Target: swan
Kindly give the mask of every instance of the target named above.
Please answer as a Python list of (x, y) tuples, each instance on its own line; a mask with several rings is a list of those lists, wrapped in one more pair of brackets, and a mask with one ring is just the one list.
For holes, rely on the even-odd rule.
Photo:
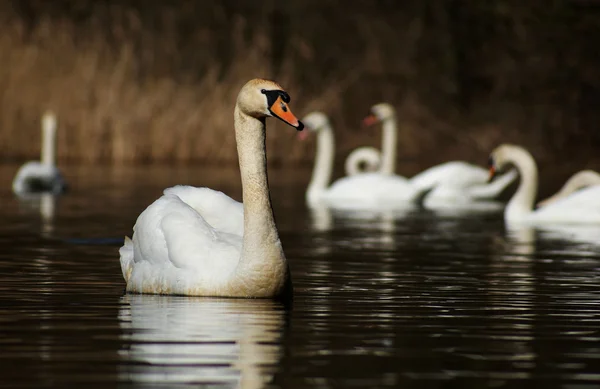
[(288, 105), (290, 97), (276, 82), (262, 79), (253, 79), (246, 83), (239, 92), (234, 112), (234, 125), (242, 184), (243, 204), (218, 191), (203, 187), (177, 186), (166, 189), (163, 195), (143, 211), (136, 221), (132, 238), (126, 237), (124, 244), (120, 249), (120, 261), (127, 292), (154, 294), (166, 294), (252, 298), (274, 298), (291, 299), (293, 293), (289, 269), (278, 234), (271, 204), (266, 170), (265, 121), (266, 117), (276, 117), (300, 131), (304, 126), (293, 114)]
[(328, 118), (324, 113), (317, 111), (304, 116), (302, 120), (308, 130), (317, 134), (317, 150), (311, 179), (306, 192), (306, 201), (310, 208), (324, 203), (332, 207), (352, 209), (374, 209), (404, 207), (418, 202), (430, 188), (419, 189), (410, 185), (407, 179), (393, 174), (373, 173), (367, 173), (339, 179), (329, 186), (333, 169), (335, 144), (333, 132)]
[(535, 161), (529, 152), (520, 146), (509, 144), (502, 144), (492, 151), (489, 162), (490, 168), (490, 176), (494, 175), (496, 171), (501, 170), (510, 164), (515, 166), (519, 173), (521, 178), (516, 192), (509, 201), (504, 212), (504, 218), (506, 223), (517, 223), (530, 224), (550, 222), (565, 223), (600, 223), (600, 196), (599, 187), (595, 186), (586, 188), (554, 202), (534, 211), (533, 207), (538, 185), (538, 171)]
[[(488, 182), (488, 171), (484, 168), (462, 161), (449, 161), (429, 168), (409, 179), (410, 184), (420, 189), (430, 188), (434, 187), (424, 200), (424, 205), (428, 208), (480, 201), (491, 200), (499, 196), (505, 188), (517, 178), (517, 172), (513, 170), (506, 173), (492, 182)], [(387, 103), (379, 103), (372, 106), (369, 114), (363, 121), (364, 126), (369, 126), (382, 122), (383, 130), (383, 138), (382, 151), (380, 159), (381, 172), (393, 171), (396, 157), (397, 129), (396, 111), (393, 106)], [(372, 160), (376, 159), (371, 156)]]
[(18, 195), (26, 195), (32, 193), (46, 192), (57, 194), (63, 192), (66, 188), (66, 184), (59, 170), (55, 165), (55, 157), (56, 131), (57, 123), (56, 116), (51, 112), (46, 112), (43, 116), (41, 121), (42, 125), (42, 140), (41, 161), (30, 161), (21, 166), (16, 175), (12, 184), (13, 192)]
[(380, 153), (376, 148), (370, 147), (360, 147), (351, 152), (346, 159), (345, 164), (345, 171), (347, 176), (379, 171), (381, 162)]
[(543, 207), (568, 196), (579, 189), (591, 186), (597, 187), (595, 190), (598, 196), (600, 196), (600, 174), (592, 170), (582, 170), (571, 177), (557, 193), (537, 203), (537, 207)]

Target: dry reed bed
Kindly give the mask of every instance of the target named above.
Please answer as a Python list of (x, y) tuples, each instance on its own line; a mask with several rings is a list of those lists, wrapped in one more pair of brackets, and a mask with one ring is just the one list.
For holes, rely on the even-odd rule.
[[(452, 1), (408, 2), (398, 7), (388, 1), (343, 3), (347, 13), (338, 13), (340, 2), (292, 1), (287, 5), (266, 1), (260, 9), (250, 1), (240, 1), (236, 5), (214, 1), (199, 2), (183, 0), (151, 6), (134, 0), (120, 2), (50, 1), (0, 2), (0, 91), (0, 142), (4, 161), (35, 158), (39, 152), (39, 115), (46, 109), (56, 110), (61, 124), (58, 139), (59, 159), (64, 162), (129, 164), (154, 162), (235, 164), (236, 160), (231, 107), (241, 84), (257, 75), (276, 79), (291, 93), (294, 112), (300, 116), (316, 108), (329, 113), (335, 126), (340, 162), (347, 152), (359, 145), (378, 145), (380, 132), (363, 130), (357, 125), (372, 103), (384, 100), (396, 104), (400, 118), (400, 159), (417, 161), (413, 169), (455, 157), (483, 162), (488, 151), (501, 141), (524, 143), (541, 159), (551, 161), (558, 151), (580, 160), (589, 159), (600, 144), (599, 133), (586, 127), (598, 118), (597, 112), (581, 102), (600, 85), (600, 74), (586, 53), (586, 43), (574, 44), (583, 34), (600, 37), (592, 27), (599, 18), (590, 15), (573, 28), (566, 19), (556, 19), (565, 6), (556, 1), (544, 9), (511, 6), (487, 8), (469, 0), (456, 12)], [(274, 164), (299, 164), (310, 162), (314, 141), (298, 143), (293, 132), (273, 120), (268, 136), (269, 161)], [(534, 12), (541, 21), (559, 23), (555, 27), (538, 25), (531, 19)], [(550, 37), (556, 38), (555, 47), (541, 44)], [(565, 68), (574, 79), (566, 80), (560, 77)], [(573, 63), (561, 61), (567, 49)]]

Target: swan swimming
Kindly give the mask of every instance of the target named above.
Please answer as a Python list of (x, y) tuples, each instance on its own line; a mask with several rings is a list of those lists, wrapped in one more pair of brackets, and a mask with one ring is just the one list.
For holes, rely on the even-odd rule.
[(562, 223), (600, 223), (600, 187), (592, 186), (550, 203), (536, 210), (533, 207), (538, 187), (538, 171), (535, 161), (529, 152), (522, 147), (510, 144), (502, 144), (492, 151), (489, 162), (491, 177), (496, 171), (504, 169), (507, 165), (514, 165), (520, 174), (520, 183), (515, 193), (509, 201), (504, 212), (505, 222), (513, 224)]
[[(462, 204), (469, 204), (474, 202), (494, 200), (517, 178), (517, 172), (512, 170), (503, 175), (492, 182), (487, 181), (489, 177), (487, 169), (462, 161), (450, 161), (429, 168), (408, 179), (408, 183), (419, 189), (433, 188), (426, 196), (423, 202), (424, 206), (428, 208), (452, 207)], [(370, 114), (362, 121), (365, 126), (370, 126), (381, 122), (383, 129), (383, 141), (379, 164), (381, 171), (393, 171), (396, 156), (397, 128), (396, 109), (389, 103), (379, 103), (372, 106)], [(377, 164), (376, 157), (369, 152), (368, 159), (363, 162), (369, 166)]]
[[(309, 131), (317, 134), (316, 156), (311, 179), (306, 192), (306, 202), (310, 207), (322, 204), (335, 208), (346, 209), (360, 209), (365, 210), (378, 209), (405, 208), (413, 206), (432, 188), (416, 188), (408, 183), (407, 179), (389, 172), (365, 173), (339, 179), (329, 185), (333, 168), (335, 148), (334, 134), (327, 116), (323, 113), (316, 111), (303, 117), (303, 121)], [(390, 170), (392, 165), (386, 164), (386, 171)]]
[(600, 174), (592, 170), (582, 170), (570, 177), (560, 190), (553, 195), (537, 203), (537, 207), (543, 207), (560, 200), (583, 188), (594, 186), (598, 188), (595, 189), (598, 195), (599, 200), (600, 198)]
[(300, 131), (304, 126), (293, 114), (288, 105), (290, 97), (276, 82), (262, 79), (253, 79), (246, 83), (239, 92), (234, 112), (234, 124), (243, 194), (243, 204), (218, 191), (203, 187), (177, 186), (166, 189), (163, 195), (142, 212), (135, 223), (132, 239), (127, 238), (119, 251), (122, 271), (127, 292), (251, 298), (275, 298), (290, 299), (293, 292), (289, 268), (279, 237), (272, 209), (267, 178), (265, 118), (276, 117)]
[(18, 195), (23, 196), (34, 193), (46, 193), (59, 194), (65, 191), (67, 187), (66, 183), (55, 163), (56, 145), (56, 133), (57, 123), (56, 116), (51, 112), (46, 112), (42, 118), (42, 138), (41, 161), (30, 161), (21, 166), (14, 179), (12, 185), (13, 192)]

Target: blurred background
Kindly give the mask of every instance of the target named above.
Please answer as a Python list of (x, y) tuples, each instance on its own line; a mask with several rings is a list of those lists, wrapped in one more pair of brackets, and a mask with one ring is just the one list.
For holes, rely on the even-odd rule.
[[(293, 112), (300, 117), (316, 108), (330, 115), (336, 134), (339, 169), (348, 152), (361, 145), (380, 146), (380, 131), (360, 128), (360, 121), (374, 103), (385, 101), (397, 107), (399, 119), (398, 173), (408, 175), (438, 163), (459, 158), (484, 165), (490, 150), (503, 141), (521, 144), (530, 150), (546, 174), (566, 176), (585, 167), (599, 168), (600, 70), (600, 2), (589, 0), (548, 0), (543, 2), (459, 0), (352, 0), (294, 0), (280, 1), (220, 0), (152, 2), (139, 0), (0, 0), (0, 138), (2, 163), (16, 163), (39, 157), (39, 119), (44, 110), (53, 109), (59, 118), (58, 164), (206, 164), (237, 167), (232, 114), (237, 91), (249, 78), (264, 77), (277, 80), (291, 95)], [(273, 120), (268, 136), (269, 163), (273, 166), (312, 166), (314, 141), (298, 142), (293, 132)]]

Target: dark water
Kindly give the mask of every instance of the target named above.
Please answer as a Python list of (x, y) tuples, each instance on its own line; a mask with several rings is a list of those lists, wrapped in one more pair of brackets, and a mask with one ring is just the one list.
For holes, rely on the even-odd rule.
[(9, 190), (13, 169), (3, 168), (0, 183), (0, 268), (0, 382), (2, 387), (27, 388), (64, 387), (90, 388), (135, 387), (349, 388), (532, 387), (600, 388), (600, 242), (600, 228), (551, 228), (543, 230), (506, 230), (499, 212), (437, 215), (429, 211), (394, 215), (332, 214), (324, 210), (310, 213), (304, 208), (301, 180), (285, 172), (271, 174), (279, 232), (292, 269), (296, 299), (291, 312), (272, 301), (125, 295), (117, 251), (123, 236), (130, 233), (136, 217), (167, 186), (177, 183), (214, 186), (240, 199), (236, 172), (222, 173), (163, 168), (116, 171), (89, 168), (65, 170), (73, 190), (55, 202), (18, 202)]

